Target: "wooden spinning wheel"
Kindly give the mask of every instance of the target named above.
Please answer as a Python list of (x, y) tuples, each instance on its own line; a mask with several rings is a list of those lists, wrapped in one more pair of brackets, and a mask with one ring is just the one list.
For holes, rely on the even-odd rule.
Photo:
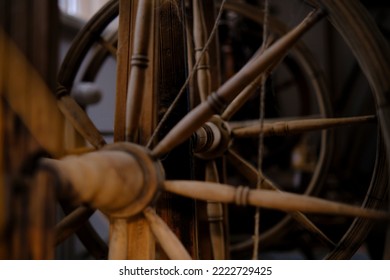
[[(205, 7), (210, 1), (194, 1), (189, 3), (150, 1), (120, 1), (117, 56), (118, 68), (114, 137), (116, 144), (107, 144), (86, 113), (69, 94), (77, 72), (86, 53), (96, 41), (103, 46), (105, 54), (97, 53), (97, 66), (107, 53), (116, 51), (114, 45), (103, 38), (102, 33), (118, 12), (118, 1), (111, 1), (91, 20), (76, 39), (60, 71), (56, 94), (58, 107), (75, 129), (94, 149), (84, 149), (81, 155), (72, 155), (57, 159), (44, 158), (36, 162), (35, 180), (45, 183), (46, 187), (55, 185), (64, 201), (75, 201), (103, 211), (110, 219), (110, 237), (108, 257), (112, 259), (139, 258), (162, 258), (181, 259), (213, 257), (222, 259), (228, 257), (228, 230), (225, 223), (224, 204), (231, 203), (247, 207), (254, 206), (287, 212), (288, 216), (329, 246), (328, 258), (350, 258), (363, 242), (374, 219), (388, 219), (388, 214), (377, 209), (381, 207), (387, 190), (388, 171), (385, 164), (385, 157), (388, 145), (386, 94), (388, 90), (388, 54), (386, 45), (357, 1), (309, 1), (315, 10), (289, 32), (273, 30), (280, 38), (258, 54), (222, 85), (218, 85), (218, 64), (215, 56), (219, 44), (206, 42), (210, 30), (205, 23), (216, 16)], [(237, 123), (233, 126), (228, 122), (250, 97), (267, 71), (274, 68), (290, 50), (302, 67), (304, 75), (315, 75), (317, 69), (305, 55), (302, 45), (294, 48), (298, 40), (324, 17), (329, 19), (351, 47), (372, 88), (377, 107), (377, 117), (368, 116), (344, 118), (331, 118), (322, 78), (315, 77), (310, 82), (316, 91), (316, 100), (321, 119), (308, 116), (299, 119), (267, 122), (263, 125)], [(378, 119), (384, 140), (379, 140), (376, 164), (362, 207), (335, 202), (310, 196), (319, 191), (328, 163), (326, 152), (330, 147), (329, 133), (322, 132), (318, 146), (320, 150), (309, 186), (300, 195), (281, 191), (279, 186), (233, 149), (232, 142), (241, 137), (258, 137), (260, 132), (264, 135), (281, 135), (336, 127), (341, 125), (371, 121)], [(177, 239), (181, 234), (171, 230), (174, 220), (168, 215), (176, 213), (163, 209), (171, 200), (163, 193), (170, 193), (208, 203), (195, 205), (196, 211), (207, 215), (210, 222), (206, 234), (193, 230), (194, 238), (205, 237), (206, 241), (201, 240), (192, 242), (190, 248)], [(185, 66), (188, 62), (190, 76), (195, 75), (188, 96), (176, 98), (172, 103), (191, 104), (184, 114), (171, 121), (174, 125), (167, 125), (164, 113), (176, 109), (162, 104), (174, 98), (160, 94), (170, 85), (165, 71), (170, 67)], [(77, 230), (91, 250), (104, 251), (104, 245), (95, 238), (87, 238), (94, 230), (85, 223), (93, 211), (90, 207), (65, 205), (68, 216), (57, 225), (56, 236), (58, 242)], [(340, 240), (331, 241), (305, 214), (312, 213), (357, 217)], [(170, 172), (178, 163), (166, 158), (182, 145), (198, 174), (183, 179)], [(169, 12), (176, 25), (172, 32), (184, 32), (181, 25), (187, 21), (187, 37), (193, 36), (193, 40), (176, 41), (186, 59), (179, 61), (164, 38), (177, 39), (165, 26)], [(223, 177), (226, 160), (253, 185), (262, 184), (260, 189), (229, 185)], [(255, 8), (232, 1), (222, 2), (225, 8), (255, 18)], [(282, 220), (268, 235), (285, 230), (286, 221)], [(53, 153), (54, 157), (65, 152), (63, 148)], [(198, 249), (209, 246), (209, 253)], [(265, 234), (259, 242), (268, 242)], [(71, 153), (81, 153), (79, 149), (73, 149)], [(183, 11), (190, 12), (186, 19)], [(156, 249), (155, 239), (161, 248)], [(176, 71), (185, 73), (185, 68)], [(174, 61), (167, 66), (168, 59)], [(188, 23), (192, 15), (193, 23)]]

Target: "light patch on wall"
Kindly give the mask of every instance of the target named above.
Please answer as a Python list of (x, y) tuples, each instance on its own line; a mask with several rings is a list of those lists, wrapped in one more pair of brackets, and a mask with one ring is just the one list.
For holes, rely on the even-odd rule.
[(60, 0), (58, 1), (60, 10), (64, 13), (71, 16), (81, 19), (85, 21), (91, 18), (91, 16), (99, 10), (108, 0)]

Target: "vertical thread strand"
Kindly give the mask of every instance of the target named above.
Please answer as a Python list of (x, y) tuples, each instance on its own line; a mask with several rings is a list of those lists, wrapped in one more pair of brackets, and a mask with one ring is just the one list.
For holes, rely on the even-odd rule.
[[(265, 102), (266, 84), (268, 73), (266, 72), (261, 80), (261, 89), (260, 96), (259, 113), (260, 111), (259, 117), (260, 127), (258, 149), (258, 174), (256, 190), (261, 188), (262, 168), (263, 157), (264, 149), (264, 136), (263, 129), (264, 125), (265, 109)], [(255, 224), (254, 229), (254, 240), (253, 255), (252, 259), (258, 259), (259, 252), (260, 218), (260, 209), (261, 208), (257, 207), (255, 212), (254, 221)], [(262, 52), (267, 48), (268, 32), (268, 24), (269, 4), (269, 0), (264, 0), (264, 12), (263, 33)]]

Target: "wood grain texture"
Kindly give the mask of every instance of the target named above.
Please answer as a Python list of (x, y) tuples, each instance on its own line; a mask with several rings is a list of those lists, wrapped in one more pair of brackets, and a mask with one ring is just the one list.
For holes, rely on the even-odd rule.
[[(221, 260), (226, 259), (225, 237), (225, 233), (226, 225), (224, 222), (225, 214), (224, 216), (223, 206), (221, 203), (210, 200), (207, 203), (207, 212), (209, 224), (210, 235), (211, 243), (213, 254), (213, 259), (217, 260)], [(217, 169), (216, 162), (211, 160), (206, 163), (206, 173), (205, 178), (207, 182), (220, 182)]]
[(203, 15), (204, 8), (201, 0), (193, 0), (193, 31), (195, 58), (196, 61), (200, 61), (198, 65), (196, 74), (197, 78), (198, 92), (200, 96), (200, 100), (203, 102), (211, 92), (211, 78), (209, 60), (209, 54), (207, 49), (202, 56), (200, 56), (207, 40), (207, 30), (204, 16)]
[(0, 65), (0, 71), (3, 73), (1, 97), (18, 116), (29, 130), (32, 135), (39, 143), (39, 145), (55, 156), (59, 156), (64, 154), (63, 142), (64, 124), (64, 117), (58, 109), (56, 100), (51, 92), (34, 68), (26, 61), (23, 54), (19, 52), (16, 46), (7, 37), (0, 29), (0, 58), (2, 62)]
[[(288, 135), (319, 130), (351, 125), (356, 124), (375, 122), (376, 120), (376, 116), (358, 116), (356, 117), (334, 118), (303, 119), (299, 120), (284, 121), (269, 123), (264, 124), (262, 133), (266, 136), (284, 135)], [(233, 129), (232, 132), (235, 137), (258, 137), (261, 130), (260, 128), (260, 124), (255, 124), (255, 125)]]
[(140, 125), (140, 117), (143, 110), (143, 103), (146, 87), (146, 77), (149, 73), (153, 78), (154, 74), (146, 71), (150, 67), (149, 46), (154, 42), (155, 20), (156, 4), (157, 0), (154, 1), (142, 1), (138, 2), (133, 29), (134, 35), (132, 38), (132, 50), (130, 60), (130, 71), (128, 80), (126, 102), (126, 112), (125, 135), (127, 141), (135, 141), (137, 131)]
[(242, 187), (235, 188), (231, 186), (220, 184), (206, 182), (186, 181), (166, 181), (163, 188), (168, 191), (188, 197), (205, 200), (213, 200), (225, 203), (234, 203), (238, 205), (250, 205), (289, 212), (294, 211), (300, 211), (304, 213), (331, 214), (335, 215), (361, 217), (375, 219), (390, 219), (390, 215), (385, 212), (362, 208), (345, 204), (308, 196), (284, 192), (278, 192), (267, 190), (253, 190)]
[(156, 213), (154, 209), (149, 207), (144, 210), (145, 217), (148, 221), (154, 235), (159, 242), (164, 251), (171, 260), (190, 260), (191, 258), (189, 254), (185, 248), (177, 237), (171, 230), (167, 225)]
[[(156, 5), (161, 2), (157, 0), (147, 1), (131, 1), (121, 0), (119, 3), (119, 23), (117, 57), (117, 79), (116, 102), (114, 137), (115, 142), (128, 140), (132, 140), (142, 144), (146, 143), (156, 125), (156, 82), (155, 75), (157, 59), (156, 43), (158, 34), (156, 24), (159, 14)], [(128, 243), (126, 258), (133, 259), (155, 259), (155, 241), (148, 224), (142, 214), (137, 216), (127, 220), (127, 226), (128, 238), (133, 241)], [(141, 65), (136, 65), (137, 60), (132, 59), (141, 56), (147, 56), (147, 66), (146, 68)], [(145, 18), (142, 14), (137, 14), (138, 9), (145, 12), (149, 18)], [(144, 249), (138, 245), (143, 244)]]
[[(57, 4), (52, 1), (0, 1), (0, 142), (0, 213), (0, 258), (13, 259), (46, 258), (53, 257), (50, 241), (51, 232), (49, 223), (50, 205), (54, 201), (39, 183), (28, 181), (28, 175), (23, 172), (35, 164), (33, 158), (44, 150), (55, 156), (63, 154), (62, 136), (63, 130), (63, 117), (59, 111), (51, 91), (54, 87), (57, 64), (57, 37), (58, 17)], [(43, 235), (35, 242), (31, 242), (28, 235), (33, 232)], [(35, 199), (41, 204), (37, 208), (33, 195), (36, 190), (40, 195)], [(40, 16), (33, 16), (32, 7), (40, 11)], [(41, 199), (51, 199), (49, 203), (44, 204)], [(42, 243), (47, 236), (48, 243)], [(29, 215), (34, 212), (34, 216)]]

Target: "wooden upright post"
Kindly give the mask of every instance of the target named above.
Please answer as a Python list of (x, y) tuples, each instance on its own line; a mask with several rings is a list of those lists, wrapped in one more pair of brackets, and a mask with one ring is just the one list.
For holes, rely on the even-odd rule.
[[(120, 0), (119, 11), (119, 20), (117, 64), (117, 84), (116, 107), (115, 126), (114, 139), (116, 142), (130, 140), (145, 145), (156, 125), (156, 103), (154, 103), (156, 91), (155, 77), (156, 53), (155, 44), (157, 35), (156, 24), (158, 17), (156, 10), (159, 0), (146, 0), (151, 2)], [(128, 227), (122, 226), (121, 229), (130, 241), (124, 245), (128, 247), (126, 256), (122, 255), (111, 255), (115, 258), (140, 259), (155, 259), (155, 242), (146, 219), (141, 214), (126, 221)], [(137, 14), (141, 4), (147, 9), (153, 9), (145, 12), (151, 16), (149, 30), (145, 30), (140, 34), (134, 30), (143, 30), (136, 24), (142, 24), (142, 21)], [(126, 122), (129, 115), (131, 116), (131, 135), (127, 135), (126, 129), (127, 125)], [(112, 227), (121, 223), (117, 221), (111, 221)], [(135, 105), (140, 113), (132, 114)], [(134, 100), (140, 104), (133, 104)]]
[[(120, 0), (118, 44), (117, 89), (115, 130), (114, 137), (115, 141), (131, 141), (144, 145), (149, 139), (159, 120), (180, 89), (186, 78), (186, 51), (183, 14), (181, 1), (149, 0), (153, 2), (155, 12), (150, 32), (137, 35), (137, 11), (139, 6), (143, 1)], [(159, 200), (157, 211), (182, 242), (193, 257), (197, 256), (195, 228), (195, 204), (193, 200), (182, 198), (168, 194), (163, 194)], [(128, 220), (127, 235), (129, 242), (127, 242), (128, 249), (127, 258), (136, 259), (165, 258), (163, 253), (156, 254), (155, 242), (148, 225), (143, 217), (137, 216)], [(163, 163), (167, 176), (174, 178), (190, 178), (190, 148), (187, 142), (168, 156)], [(190, 110), (185, 96), (176, 109), (174, 117), (169, 119), (165, 127), (169, 129)], [(146, 39), (136, 37), (149, 35), (147, 51), (141, 49), (142, 54), (135, 44)], [(140, 106), (140, 114), (138, 122), (134, 122), (136, 116), (131, 116), (134, 105)], [(133, 79), (134, 76), (139, 76), (141, 71), (145, 75), (140, 79)], [(135, 98), (128, 98), (132, 94), (138, 94), (143, 95)], [(129, 100), (137, 100), (137, 105), (131, 101), (129, 107)], [(157, 139), (167, 132), (163, 130)], [(161, 38), (158, 34), (164, 34)], [(144, 67), (142, 71), (138, 67)], [(139, 84), (134, 86), (134, 82)]]

